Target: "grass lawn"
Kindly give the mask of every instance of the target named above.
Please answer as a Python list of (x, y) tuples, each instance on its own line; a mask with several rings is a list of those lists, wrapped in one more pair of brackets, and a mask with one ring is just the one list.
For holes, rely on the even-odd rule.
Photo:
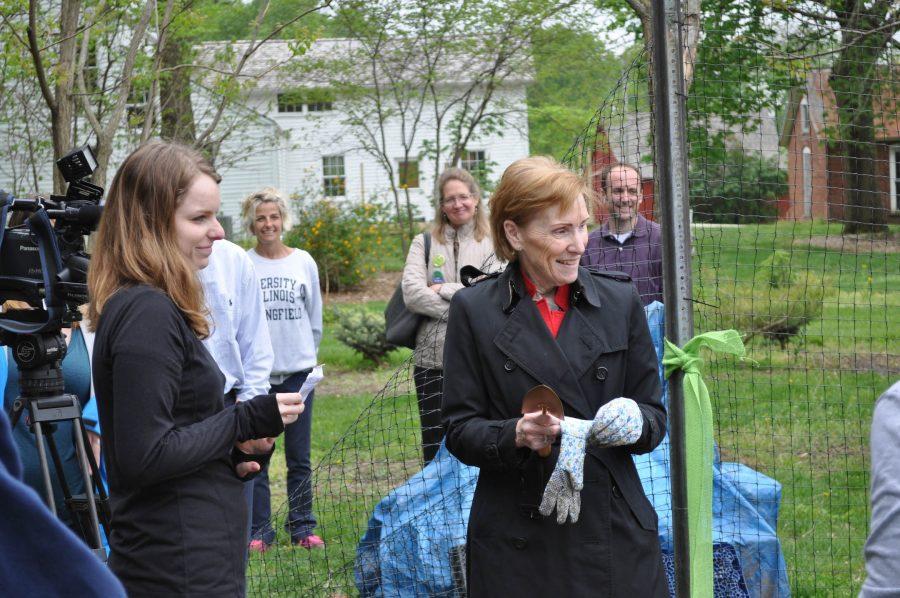
[[(900, 253), (852, 251), (810, 245), (810, 237), (840, 241), (838, 228), (821, 223), (780, 223), (776, 225), (694, 228), (694, 297), (700, 301), (694, 317), (697, 332), (731, 326), (759, 313), (780, 313), (785, 303), (802, 299), (775, 294), (753, 274), (776, 249), (788, 253), (788, 267), (821, 303), (819, 316), (802, 327), (784, 348), (757, 335), (747, 347), (754, 364), (708, 355), (706, 369), (722, 459), (743, 463), (777, 480), (783, 486), (777, 527), (794, 596), (855, 596), (865, 576), (862, 555), (868, 520), (868, 430), (875, 398), (900, 376)], [(252, 595), (357, 595), (352, 576), (356, 547), (375, 505), (385, 494), (421, 469), (418, 420), (407, 350), (392, 353), (389, 362), (375, 369), (365, 367), (358, 355), (331, 338), (327, 325), (320, 355), (328, 377), (317, 392), (313, 425), (313, 456), (316, 513), (328, 548), (313, 553), (288, 547), (282, 530), (278, 547), (251, 560), (248, 589)], [(284, 521), (284, 457), (278, 452), (272, 463), (273, 511), (278, 522)], [(367, 302), (365, 307), (380, 312), (384, 302)]]

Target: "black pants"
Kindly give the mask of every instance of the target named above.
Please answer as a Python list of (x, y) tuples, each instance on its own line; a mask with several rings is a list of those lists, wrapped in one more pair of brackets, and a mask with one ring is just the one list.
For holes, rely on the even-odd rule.
[(434, 458), (438, 451), (445, 432), (442, 422), (441, 411), (443, 369), (423, 368), (415, 365), (414, 370), (414, 378), (418, 401), (418, 407), (420, 416), (424, 465), (428, 465)]

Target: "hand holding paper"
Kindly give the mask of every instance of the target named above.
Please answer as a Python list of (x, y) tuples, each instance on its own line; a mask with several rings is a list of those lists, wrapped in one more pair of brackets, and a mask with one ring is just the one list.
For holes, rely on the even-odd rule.
[(299, 390), (302, 399), (305, 403), (306, 399), (316, 386), (324, 377), (323, 370), (323, 364), (319, 364), (312, 369)]

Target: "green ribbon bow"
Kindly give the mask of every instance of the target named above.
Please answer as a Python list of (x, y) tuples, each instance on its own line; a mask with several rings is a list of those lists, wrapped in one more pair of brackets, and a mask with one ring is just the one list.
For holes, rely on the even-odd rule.
[(734, 330), (708, 332), (695, 336), (680, 349), (666, 338), (663, 363), (667, 380), (676, 369), (684, 372), (683, 384), (685, 435), (685, 460), (687, 483), (687, 498), (689, 547), (690, 553), (690, 585), (692, 597), (705, 598), (713, 595), (712, 505), (713, 441), (713, 421), (711, 404), (708, 390), (702, 378), (700, 369), (703, 362), (699, 355), (701, 348), (705, 347), (717, 353), (728, 353), (743, 358), (745, 349), (740, 334)]

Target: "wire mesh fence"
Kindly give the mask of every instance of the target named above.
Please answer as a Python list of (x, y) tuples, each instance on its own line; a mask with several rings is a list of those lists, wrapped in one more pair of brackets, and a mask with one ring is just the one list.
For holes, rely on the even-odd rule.
[[(875, 398), (900, 375), (900, 252), (897, 223), (900, 188), (900, 118), (897, 111), (900, 76), (895, 37), (900, 25), (894, 4), (876, 2), (852, 14), (833, 12), (814, 2), (776, 12), (746, 5), (713, 2), (703, 8), (695, 47), (684, 47), (691, 216), (694, 332), (734, 328), (743, 335), (749, 359), (743, 362), (710, 355), (704, 367), (713, 402), (716, 448), (713, 515), (716, 596), (855, 596), (864, 580), (863, 547), (868, 529), (868, 432)], [(313, 470), (315, 510), (327, 545), (323, 551), (289, 550), (284, 542), (251, 560), (248, 588), (252, 595), (464, 596), (465, 527), (478, 473), (442, 450), (423, 470), (419, 407), (410, 363), (403, 366)], [(661, 198), (654, 185), (653, 112), (657, 104), (646, 50), (628, 68), (564, 160), (591, 179), (598, 194), (597, 227), (586, 257), (593, 267), (631, 271), (645, 301), (652, 332), (661, 337), (659, 294), (661, 247), (654, 223)], [(659, 515), (659, 534), (667, 568), (673, 566), (668, 440), (651, 454), (636, 458), (644, 489)], [(643, 216), (631, 230), (619, 230), (634, 208)], [(641, 207), (621, 199), (635, 183)], [(621, 164), (631, 164), (635, 182), (623, 175)], [(284, 507), (272, 520), (284, 521)]]
[[(724, 11), (717, 23), (705, 18), (698, 48), (687, 65), (687, 131), (692, 217), (694, 332), (733, 328), (742, 333), (753, 366), (710, 356), (707, 368), (716, 424), (717, 462), (714, 483), (714, 540), (735, 545), (750, 595), (856, 595), (864, 578), (863, 548), (868, 522), (868, 432), (874, 400), (900, 374), (898, 299), (900, 259), (896, 224), (900, 127), (897, 110), (900, 68), (890, 37), (883, 38), (879, 26), (897, 31), (896, 14), (858, 16), (855, 23), (878, 23), (869, 30), (838, 31), (839, 12), (814, 23), (815, 5), (805, 16), (741, 15), (742, 23), (728, 22), (738, 11)], [(570, 155), (572, 165), (595, 177), (595, 187), (605, 198), (611, 194), (599, 177), (608, 163), (629, 162), (640, 167), (644, 213), (652, 219), (654, 202), (666, 201), (653, 193), (652, 89), (646, 53), (640, 56), (601, 108)]]

